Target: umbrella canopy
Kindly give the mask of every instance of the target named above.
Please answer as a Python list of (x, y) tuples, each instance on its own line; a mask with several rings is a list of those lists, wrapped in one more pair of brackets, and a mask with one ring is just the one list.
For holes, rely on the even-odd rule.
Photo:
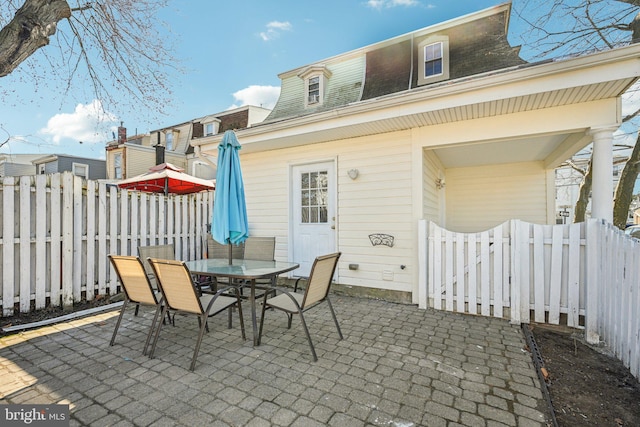
[[(242, 148), (234, 132), (228, 129), (223, 136), (218, 148), (217, 172), (216, 177), (216, 187), (213, 210), (211, 231), (213, 239), (222, 244), (239, 244), (245, 241), (248, 236), (248, 225), (244, 187), (238, 151)], [(231, 246), (229, 248), (229, 263), (231, 263)]]
[(119, 187), (125, 189), (136, 190), (148, 192), (168, 194), (188, 194), (206, 190), (213, 190), (215, 187), (211, 181), (195, 177), (185, 173), (183, 169), (169, 163), (165, 163), (152, 167), (147, 173), (123, 180), (117, 183)]

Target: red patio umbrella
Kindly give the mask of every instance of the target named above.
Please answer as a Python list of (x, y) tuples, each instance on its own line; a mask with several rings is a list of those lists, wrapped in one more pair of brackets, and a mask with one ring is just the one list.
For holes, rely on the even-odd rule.
[(207, 190), (212, 190), (216, 187), (211, 180), (207, 180), (195, 177), (185, 173), (183, 169), (169, 163), (164, 163), (159, 165), (152, 167), (149, 172), (144, 174), (123, 180), (117, 183), (119, 188), (148, 192), (168, 194), (187, 194)]

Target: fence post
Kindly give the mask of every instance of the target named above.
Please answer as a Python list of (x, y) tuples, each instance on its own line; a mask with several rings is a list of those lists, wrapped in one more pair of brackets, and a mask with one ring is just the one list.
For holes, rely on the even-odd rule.
[(585, 337), (587, 342), (591, 344), (598, 344), (600, 339), (598, 332), (599, 314), (598, 304), (600, 291), (599, 287), (603, 281), (599, 276), (601, 259), (600, 258), (601, 239), (600, 226), (600, 220), (596, 219), (589, 219), (586, 224), (587, 229), (586, 236), (586, 245), (585, 249), (587, 264), (585, 282)]
[(521, 301), (522, 263), (522, 249), (520, 241), (520, 231), (521, 233), (520, 221), (516, 220), (510, 220), (511, 260), (511, 267), (510, 269), (512, 273), (511, 278), (511, 316), (510, 316), (512, 324), (521, 324)]
[(426, 309), (428, 305), (427, 278), (427, 233), (426, 220), (423, 219), (418, 221), (418, 306), (422, 309)]

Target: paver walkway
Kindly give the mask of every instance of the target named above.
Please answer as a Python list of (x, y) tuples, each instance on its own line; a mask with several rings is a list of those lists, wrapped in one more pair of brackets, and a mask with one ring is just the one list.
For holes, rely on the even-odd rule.
[(374, 300), (337, 296), (332, 299), (345, 337), (340, 341), (326, 306), (308, 312), (307, 319), (320, 361), (313, 363), (299, 319), (295, 319), (291, 330), (286, 330), (286, 317), (280, 312), (268, 312), (261, 347), (253, 348), (250, 340), (242, 341), (236, 316), (233, 329), (226, 329), (226, 314), (213, 318), (203, 342), (195, 372), (188, 370), (197, 332), (196, 318), (177, 316), (175, 327), (167, 325), (162, 331), (154, 360), (140, 354), (152, 314), (147, 308), (135, 319), (132, 311), (126, 314), (114, 347), (108, 346), (118, 312), (109, 312), (0, 338), (0, 404), (69, 403), (72, 426), (328, 426), (545, 426), (546, 407), (530, 354), (525, 349), (525, 340), (519, 327), (503, 320), (439, 312)]

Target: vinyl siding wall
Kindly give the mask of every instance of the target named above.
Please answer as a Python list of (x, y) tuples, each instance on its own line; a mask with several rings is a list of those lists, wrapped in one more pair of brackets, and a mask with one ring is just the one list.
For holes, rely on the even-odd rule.
[(529, 162), (498, 165), (446, 169), (446, 228), (453, 231), (464, 232), (472, 232), (486, 230), (511, 219), (518, 219), (539, 224), (547, 224), (547, 199), (546, 172), (541, 162)]
[[(257, 153), (241, 154), (250, 229), (250, 234), (262, 236), (276, 236), (276, 259), (288, 260), (289, 230), (289, 217), (290, 169), (295, 165), (314, 162), (335, 160), (338, 190), (337, 201), (337, 249), (343, 253), (338, 268), (338, 280), (341, 284), (411, 292), (412, 288), (413, 262), (416, 240), (413, 232), (411, 186), (411, 146), (410, 131), (344, 140), (301, 147)], [(372, 246), (368, 236), (373, 233), (382, 233), (394, 235), (394, 247)], [(347, 171), (354, 168), (360, 170), (358, 178), (353, 180), (348, 177)], [(354, 271), (347, 269), (350, 263), (359, 264), (359, 269)]]
[(443, 201), (444, 197), (444, 189), (437, 189), (435, 184), (437, 179), (445, 176), (444, 168), (435, 154), (430, 150), (423, 150), (423, 184), (422, 188), (423, 194), (423, 211), (424, 219), (441, 224), (444, 218), (444, 205)]

